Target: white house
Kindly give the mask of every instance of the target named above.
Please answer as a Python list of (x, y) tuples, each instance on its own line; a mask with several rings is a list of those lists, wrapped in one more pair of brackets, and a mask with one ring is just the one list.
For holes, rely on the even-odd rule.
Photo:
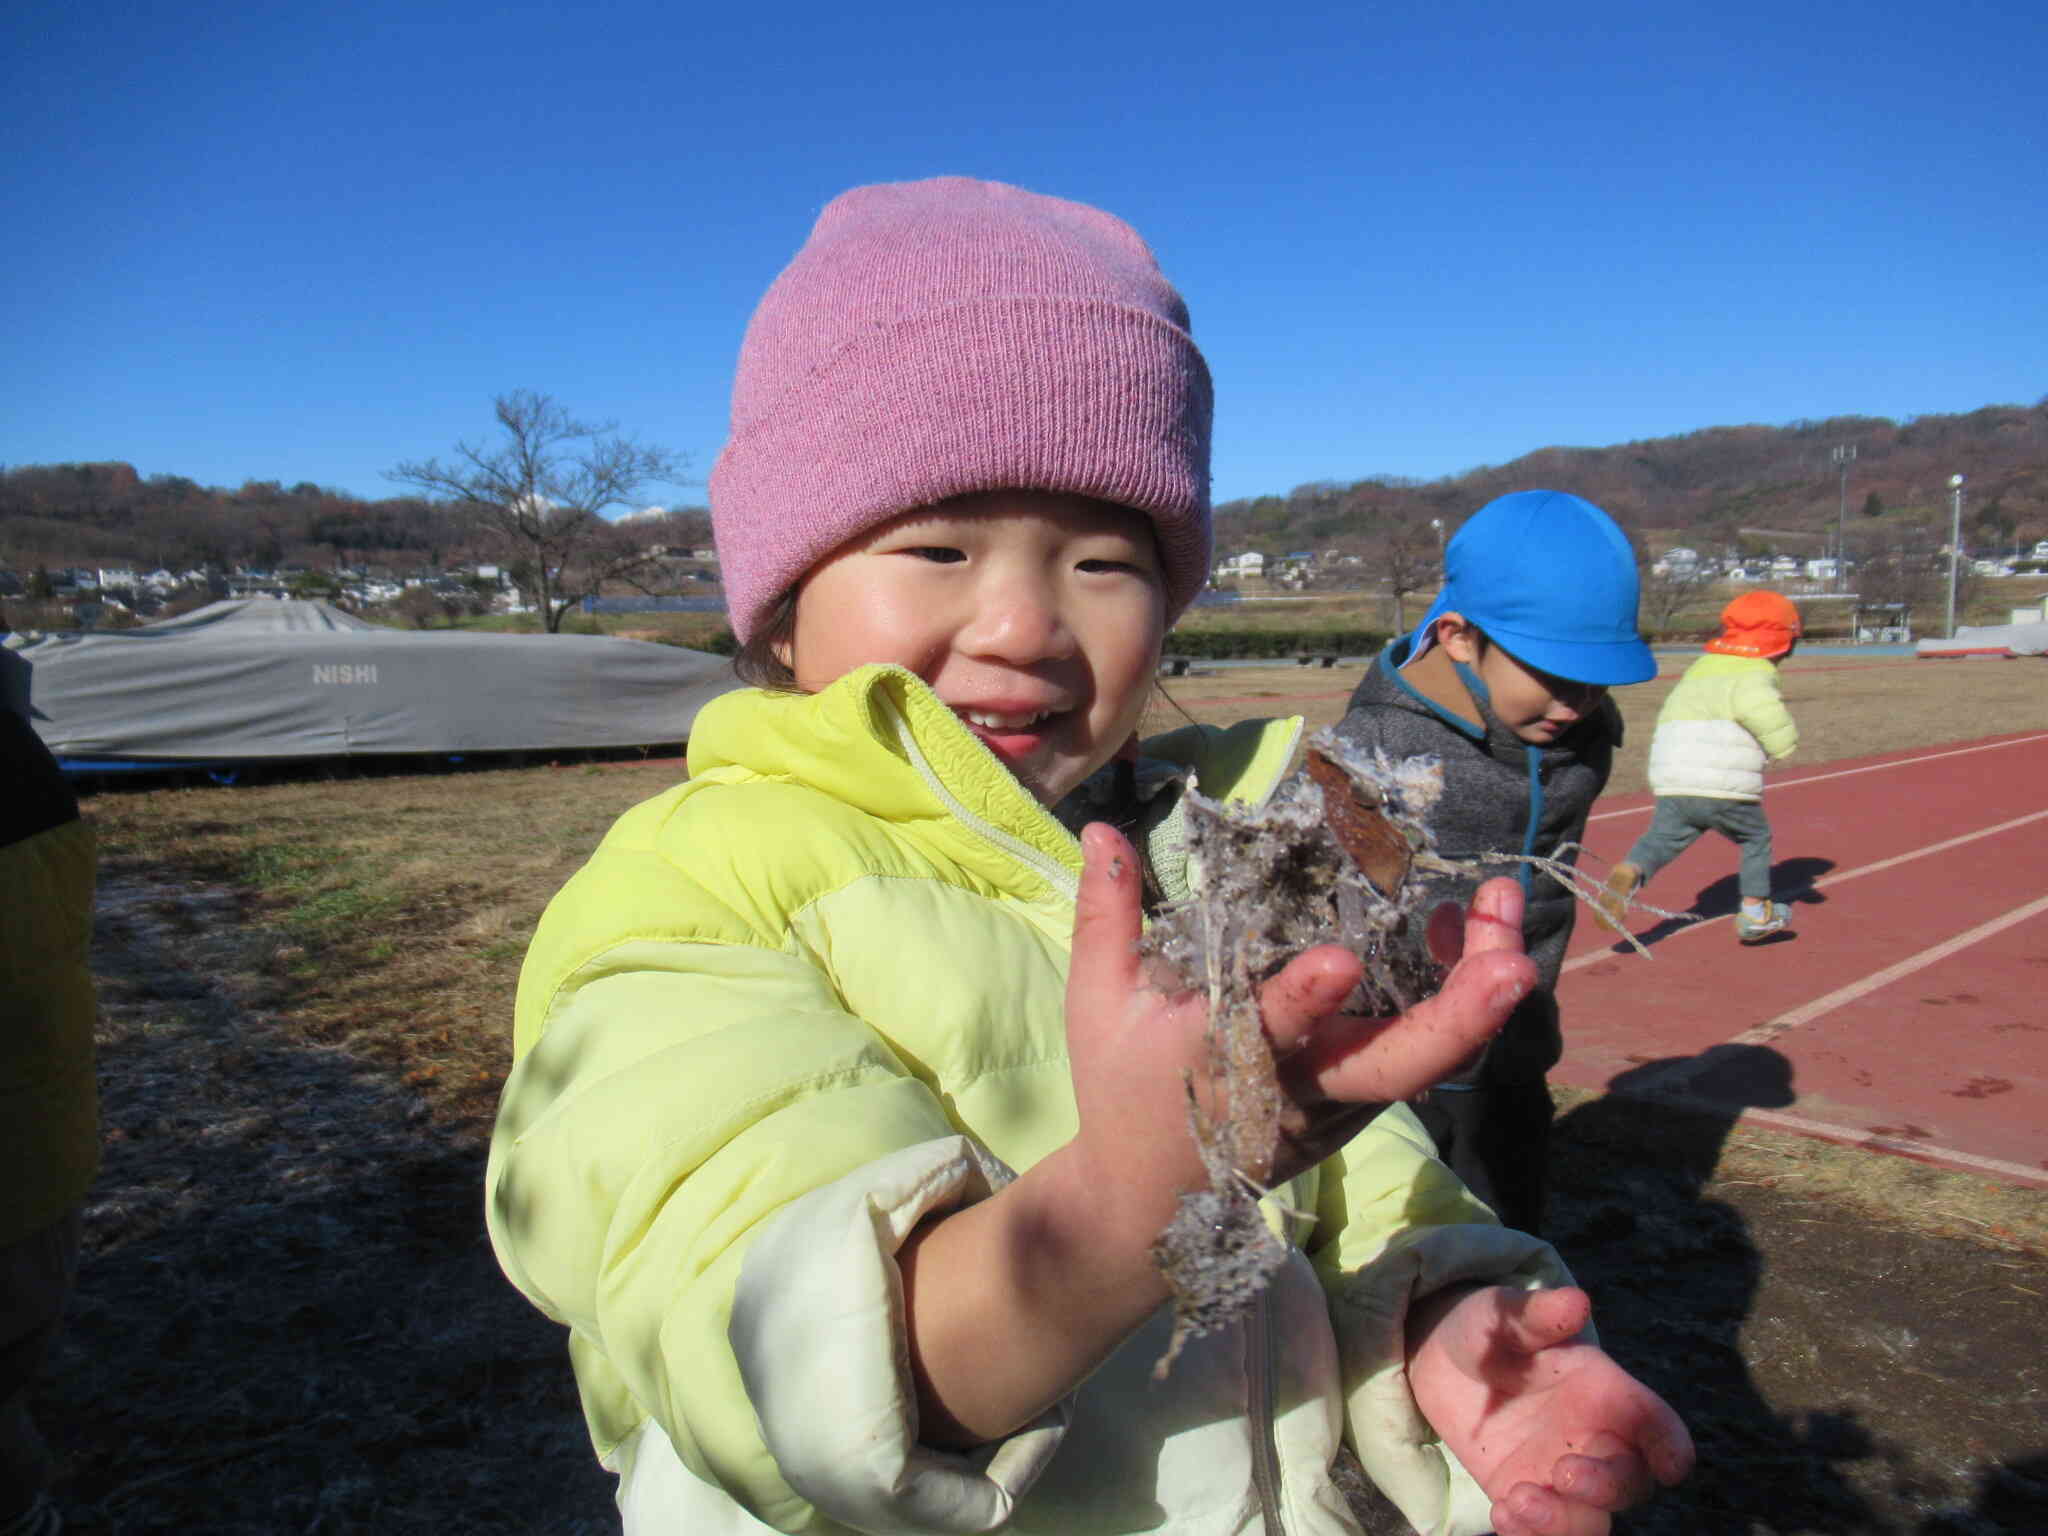
[(1263, 576), (1266, 565), (1266, 558), (1262, 553), (1251, 551), (1228, 557), (1218, 564), (1215, 573), (1218, 579), (1237, 576)]

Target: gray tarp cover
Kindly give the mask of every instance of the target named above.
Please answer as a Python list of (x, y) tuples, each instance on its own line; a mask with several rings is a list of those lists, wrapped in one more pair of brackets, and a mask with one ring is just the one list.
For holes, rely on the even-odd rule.
[(59, 758), (169, 762), (620, 747), (683, 741), (699, 706), (736, 685), (726, 658), (675, 647), (614, 637), (401, 631), (373, 626), (324, 603), (252, 599), (217, 603), (188, 615), (128, 630), (10, 637), (0, 659), (0, 685)]
[(1959, 626), (1951, 638), (1924, 638), (1917, 642), (1917, 654), (1922, 658), (1975, 654), (2003, 654), (2016, 657), (2048, 655), (2048, 622), (2026, 622), (1989, 626)]

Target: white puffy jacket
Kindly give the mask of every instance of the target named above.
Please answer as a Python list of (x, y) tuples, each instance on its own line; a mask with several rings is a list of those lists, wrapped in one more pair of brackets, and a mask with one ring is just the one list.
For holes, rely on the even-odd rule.
[(1692, 663), (1660, 710), (1649, 754), (1648, 775), (1654, 794), (1757, 801), (1762, 797), (1764, 765), (1788, 757), (1797, 746), (1797, 728), (1779, 693), (1779, 667), (1771, 660), (1709, 653)]

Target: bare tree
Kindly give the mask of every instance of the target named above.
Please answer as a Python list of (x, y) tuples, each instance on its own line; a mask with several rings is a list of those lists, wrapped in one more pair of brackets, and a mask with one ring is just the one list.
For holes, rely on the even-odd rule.
[(440, 595), (427, 586), (421, 585), (407, 588), (387, 606), (416, 629), (429, 629), (438, 620), (445, 621), (452, 616)]
[(591, 425), (575, 420), (548, 395), (520, 389), (495, 399), (495, 415), (504, 436), (495, 447), (457, 443), (454, 463), (405, 461), (386, 473), (388, 478), (450, 501), (482, 541), (497, 548), (508, 568), (519, 573), (549, 633), (558, 632), (566, 612), (586, 595), (596, 595), (606, 583), (638, 576), (650, 558), (643, 547), (603, 517), (608, 508), (630, 505), (646, 484), (679, 484), (685, 461), (674, 454), (618, 436), (614, 424)]
[(1639, 566), (1639, 596), (1638, 629), (1651, 640), (1679, 638), (1682, 628), (1680, 620), (1688, 611), (1711, 605), (1710, 596), (1717, 577), (1695, 564), (1662, 565), (1645, 563)]
[[(1934, 633), (1946, 612), (1951, 568), (1945, 546), (1936, 547), (1929, 536), (1909, 534), (1878, 549), (1858, 573), (1859, 596), (1869, 602), (1908, 604), (1921, 632)], [(1968, 560), (1958, 558), (1955, 576), (1956, 622), (1966, 622), (1965, 613), (1983, 589), (1983, 581), (1974, 572)]]
[(1406, 632), (1405, 599), (1408, 595), (1435, 590), (1441, 582), (1441, 547), (1436, 529), (1418, 515), (1402, 516), (1387, 516), (1369, 557), (1391, 595), (1393, 607), (1393, 630), (1396, 635)]

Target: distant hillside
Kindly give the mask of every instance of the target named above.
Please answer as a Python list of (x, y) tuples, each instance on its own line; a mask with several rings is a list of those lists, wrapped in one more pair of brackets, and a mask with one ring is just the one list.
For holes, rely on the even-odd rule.
[[(448, 504), (411, 496), (365, 500), (306, 481), (287, 488), (274, 481), (249, 481), (236, 488), (206, 487), (171, 472), (144, 476), (126, 461), (0, 467), (0, 573), (54, 572), (69, 567), (122, 567), (138, 571), (293, 567), (328, 570), (350, 565), (401, 574), (491, 554), (474, 540), (474, 532)], [(620, 520), (628, 538), (688, 546), (708, 542), (709, 520), (701, 508), (654, 509)]]
[[(1707, 554), (1819, 554), (1832, 540), (1843, 483), (1832, 455), (1838, 446), (1856, 450), (1845, 483), (1850, 555), (1947, 543), (1949, 476), (1966, 474), (1965, 543), (1986, 554), (2048, 538), (2048, 398), (2030, 406), (1990, 406), (1963, 415), (1800, 421), (1783, 427), (1729, 426), (1618, 446), (1541, 448), (1510, 463), (1426, 483), (1392, 476), (1306, 484), (1287, 493), (1225, 503), (1217, 509), (1219, 554), (1256, 551), (1271, 557), (1333, 548), (1360, 556), (1366, 567), (1412, 591), (1434, 576), (1438, 521), (1446, 537), (1475, 508), (1508, 491), (1540, 487), (1572, 491), (1605, 506), (1652, 551), (1683, 543)], [(0, 467), (0, 571), (114, 564), (137, 567), (381, 564), (396, 569), (438, 564), (464, 554), (468, 533), (446, 506), (409, 497), (367, 502), (311, 483), (250, 482), (233, 489), (203, 487), (170, 472), (143, 476), (127, 462)], [(629, 524), (635, 536), (677, 544), (702, 543), (709, 529), (702, 508)]]
[[(1511, 491), (1538, 487), (1572, 491), (1604, 507), (1654, 551), (1681, 543), (1704, 552), (1819, 554), (1833, 546), (1838, 513), (1845, 499), (1849, 550), (1947, 539), (1950, 475), (1965, 474), (1964, 544), (1984, 553), (2003, 553), (2048, 537), (2048, 397), (2031, 406), (1989, 406), (1966, 414), (1914, 417), (1903, 422), (1867, 417), (1706, 428), (1689, 434), (1606, 447), (1547, 447), (1510, 462), (1427, 483), (1392, 477), (1306, 484), (1288, 493), (1228, 502), (1217, 508), (1218, 551), (1225, 555), (1253, 549), (1270, 557), (1307, 550), (1373, 551), (1394, 533), (1440, 520), (1447, 534), (1484, 502)], [(1844, 485), (1834, 451), (1854, 449)]]

